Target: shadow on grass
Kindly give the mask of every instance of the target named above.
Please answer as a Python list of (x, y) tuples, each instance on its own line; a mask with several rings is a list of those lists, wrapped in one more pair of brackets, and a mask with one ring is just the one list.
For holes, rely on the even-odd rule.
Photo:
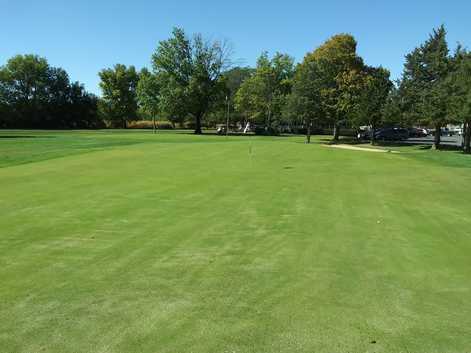
[[(429, 143), (426, 144), (418, 142), (402, 141), (377, 141), (371, 146), (384, 147), (416, 147), (421, 150), (429, 150), (433, 149), (433, 144)], [(355, 138), (343, 137), (336, 141), (334, 141), (330, 138), (326, 137), (320, 139), (321, 142), (327, 144), (346, 144), (351, 145), (370, 144), (370, 140), (359, 140)], [(441, 144), (438, 150), (447, 151), (462, 151), (462, 147), (458, 145)]]
[[(387, 147), (412, 147), (414, 146), (421, 150), (431, 150), (434, 148), (432, 144), (422, 144), (414, 142), (396, 141), (397, 142), (392, 141), (388, 142), (389, 141), (382, 141), (377, 143), (376, 142), (376, 146)], [(439, 146), (438, 150), (443, 151), (462, 151), (462, 147), (457, 145), (447, 145), (443, 144)]]
[[(230, 132), (227, 136), (230, 137), (261, 137), (282, 138), (286, 138), (296, 136), (302, 136), (304, 135), (286, 134), (272, 135), (256, 134), (252, 133), (234, 132)], [(193, 130), (188, 130), (190, 131), (179, 131), (175, 133), (177, 133), (185, 135), (202, 136), (213, 136), (226, 137), (226, 136), (225, 132), (224, 134), (219, 134), (215, 131), (205, 131), (204, 130), (202, 134), (195, 134)]]
[(0, 135), (0, 139), (25, 139), (44, 138), (57, 138), (54, 136), (42, 136), (24, 135)]
[(333, 145), (337, 144), (341, 144), (356, 145), (368, 143), (368, 141), (361, 140), (355, 139), (357, 138), (345, 137), (341, 137), (336, 141), (331, 138), (333, 137), (323, 137), (320, 139), (321, 143)]

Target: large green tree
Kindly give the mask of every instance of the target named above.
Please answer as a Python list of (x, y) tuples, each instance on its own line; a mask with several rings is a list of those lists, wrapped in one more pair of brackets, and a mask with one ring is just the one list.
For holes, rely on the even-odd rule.
[(20, 127), (26, 127), (30, 125), (33, 127), (39, 126), (42, 119), (45, 115), (44, 107), (46, 106), (48, 95), (48, 88), (51, 76), (50, 68), (46, 59), (35, 55), (18, 55), (8, 60), (5, 66), (0, 69), (0, 80), (4, 88), (2, 90), (3, 100), (9, 100), (11, 109), (10, 112), (10, 119), (16, 120), (16, 125)]
[(139, 79), (139, 75), (134, 66), (126, 66), (122, 64), (117, 64), (112, 68), (104, 69), (99, 74), (101, 80), (100, 85), (102, 92), (102, 98), (101, 102), (103, 111), (105, 118), (115, 122), (119, 122), (123, 128), (127, 128), (127, 122), (137, 118), (137, 87)]
[(162, 80), (161, 99), (161, 108), (168, 115), (183, 115), (182, 119), (191, 116), (194, 120), (196, 134), (202, 134), (202, 122), (205, 116), (219, 99), (224, 88), (221, 77), (230, 64), (230, 49), (226, 43), (219, 41), (210, 41), (205, 39), (199, 34), (194, 35), (192, 39), (188, 38), (183, 29), (174, 28), (172, 38), (160, 42), (158, 47), (152, 57), (152, 61), (154, 74), (159, 76)]
[(357, 125), (371, 125), (374, 129), (379, 123), (382, 117), (382, 109), (392, 85), (389, 79), (389, 73), (386, 69), (366, 66), (363, 61), (356, 53), (356, 41), (351, 35), (341, 34), (333, 37), (312, 52), (307, 54), (302, 63), (298, 65), (294, 81), (292, 93), (287, 107), (288, 113), (292, 116), (297, 116), (307, 128), (307, 142), (310, 141), (310, 129), (314, 121), (324, 124), (328, 122), (334, 126), (334, 140), (338, 140), (340, 127), (342, 124)]
[(253, 75), (244, 81), (241, 85), (235, 97), (235, 105), (237, 110), (249, 120), (258, 124), (263, 124), (265, 131), (275, 130), (281, 121), (284, 103), (286, 104), (287, 97), (291, 91), (294, 72), (294, 62), (293, 58), (286, 54), (276, 53), (271, 60), (265, 51), (258, 59), (256, 69)]
[(236, 66), (224, 72), (221, 77), (221, 81), (224, 89), (218, 95), (219, 99), (217, 99), (210, 112), (206, 117), (206, 122), (211, 125), (215, 125), (219, 123), (226, 123), (228, 118), (229, 124), (239, 123), (244, 124), (246, 121), (246, 117), (237, 110), (235, 108), (235, 96), (243, 82), (247, 79), (252, 76), (255, 70), (249, 67), (240, 67)]
[(390, 93), (393, 87), (393, 84), (390, 79), (390, 73), (387, 69), (380, 67), (365, 66), (361, 72), (353, 76), (353, 82), (349, 83), (349, 87), (356, 87), (356, 89), (348, 99), (353, 101), (354, 108), (351, 121), (353, 126), (357, 126), (366, 125), (370, 127), (371, 131), (371, 144), (375, 144), (375, 135), (376, 129), (384, 122), (384, 110)]
[(225, 98), (219, 105), (219, 109), (215, 112), (220, 118), (226, 116), (224, 115), (229, 114), (229, 118), (230, 122), (236, 123), (234, 122), (246, 123), (246, 117), (238, 111), (235, 106), (235, 99), (236, 95), (242, 84), (254, 74), (255, 69), (250, 67), (235, 67), (223, 73), (223, 81), (226, 87)]
[(441, 129), (450, 119), (449, 111), (450, 103), (450, 86), (447, 78), (452, 69), (448, 46), (446, 39), (446, 31), (443, 25), (437, 29), (434, 29), (428, 40), (407, 55), (400, 87), (400, 94), (403, 101), (403, 107), (410, 121), (429, 124), (435, 128), (434, 148), (439, 148), (441, 140)]
[(34, 55), (18, 55), (8, 60), (5, 66), (0, 67), (0, 126), (14, 128), (44, 128), (95, 127), (99, 125), (97, 110), (97, 101), (96, 97), (86, 92), (83, 86), (77, 82), (71, 83), (67, 72), (61, 68), (51, 67), (45, 58)]
[(223, 76), (227, 90), (230, 96), (234, 97), (242, 84), (255, 73), (255, 69), (250, 67), (234, 67), (224, 72)]
[(468, 154), (471, 153), (471, 53), (460, 49), (458, 49), (453, 61), (455, 69), (450, 75), (448, 79), (451, 87), (451, 107), (450, 109), (455, 118), (463, 124), (463, 151)]
[(141, 70), (139, 80), (137, 87), (137, 96), (138, 104), (141, 110), (146, 114), (151, 116), (153, 123), (153, 132), (156, 133), (156, 124), (155, 119), (160, 110), (160, 89), (161, 83), (156, 75), (153, 74), (145, 68)]
[(333, 140), (338, 140), (340, 132), (340, 126), (351, 117), (355, 110), (356, 97), (354, 96), (354, 92), (358, 91), (358, 82), (354, 79), (359, 76), (364, 67), (363, 60), (357, 55), (356, 51), (357, 43), (353, 36), (346, 34), (339, 34), (332, 37), (319, 47), (305, 57), (304, 63), (316, 62), (318, 74), (316, 82), (319, 87), (321, 98), (321, 106), (323, 114), (331, 123), (334, 127)]
[(321, 68), (318, 62), (313, 60), (306, 60), (306, 58), (297, 67), (293, 82), (292, 92), (289, 96), (287, 105), (285, 107), (285, 114), (290, 119), (294, 119), (296, 123), (301, 123), (306, 131), (306, 143), (310, 143), (311, 139), (311, 130), (315, 121), (319, 121), (323, 115), (322, 108), (321, 85)]
[(102, 120), (99, 119), (98, 110), (98, 103), (99, 99), (96, 95), (88, 93), (85, 89), (84, 85), (77, 82), (73, 82), (70, 87), (69, 93), (70, 107), (68, 110), (68, 115), (70, 123), (67, 127), (76, 128), (101, 128), (105, 126)]

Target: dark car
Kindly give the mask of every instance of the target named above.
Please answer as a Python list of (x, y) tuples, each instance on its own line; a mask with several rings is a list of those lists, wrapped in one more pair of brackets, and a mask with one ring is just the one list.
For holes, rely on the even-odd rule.
[(375, 132), (375, 140), (392, 141), (398, 141), (405, 140), (409, 138), (409, 132), (407, 129), (395, 127), (393, 128), (384, 128), (380, 129)]
[(361, 131), (360, 129), (357, 135), (357, 138), (360, 140), (370, 140), (371, 136), (371, 130), (366, 130), (362, 129)]
[[(409, 131), (406, 129), (398, 127), (394, 127), (390, 128), (383, 128), (376, 130), (374, 135), (376, 140), (387, 141), (398, 141), (405, 140), (409, 138)], [(358, 139), (365, 140), (370, 140), (372, 132), (371, 130), (363, 130), (358, 133)]]

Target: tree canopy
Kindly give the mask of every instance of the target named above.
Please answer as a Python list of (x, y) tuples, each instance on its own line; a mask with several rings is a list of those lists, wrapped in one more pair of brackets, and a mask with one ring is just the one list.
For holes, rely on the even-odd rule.
[(294, 74), (294, 59), (287, 54), (277, 53), (270, 60), (268, 53), (264, 52), (258, 59), (256, 68), (254, 73), (242, 83), (235, 97), (235, 107), (246, 119), (255, 123), (263, 126), (266, 132), (277, 130), (282, 117), (283, 106), (285, 103), (288, 95), (291, 91), (292, 81)]
[(102, 92), (101, 108), (108, 119), (114, 122), (118, 122), (125, 129), (128, 121), (137, 119), (137, 87), (139, 79), (139, 75), (134, 66), (125, 66), (127, 65), (117, 64), (112, 68), (102, 70), (99, 74), (101, 80), (100, 85)]
[(357, 79), (364, 67), (363, 60), (357, 55), (356, 51), (357, 43), (353, 36), (346, 34), (340, 34), (332, 37), (319, 47), (305, 57), (305, 63), (315, 62), (317, 67), (317, 73), (318, 77), (316, 83), (319, 87), (319, 91), (321, 99), (321, 106), (324, 117), (330, 120), (334, 128), (334, 140), (338, 139), (340, 126), (354, 111), (354, 101), (355, 97), (354, 92), (358, 83)]
[(66, 71), (61, 68), (51, 67), (45, 58), (34, 55), (18, 55), (8, 60), (5, 66), (0, 67), (0, 127), (17, 128), (91, 128), (100, 126), (97, 111), (97, 97), (86, 92), (83, 86), (77, 82), (71, 82)]
[(389, 72), (382, 68), (370, 67), (364, 64), (362, 58), (356, 54), (356, 41), (351, 35), (341, 34), (332, 37), (312, 52), (307, 54), (302, 62), (298, 65), (294, 79), (293, 90), (286, 108), (288, 115), (296, 116), (306, 125), (308, 134), (307, 143), (310, 139), (309, 134), (312, 123), (319, 120), (328, 121), (334, 126), (334, 140), (338, 139), (340, 126), (348, 124), (354, 126), (365, 124), (376, 126), (382, 118), (382, 110), (392, 85), (389, 79)]
[(145, 68), (141, 70), (138, 83), (136, 92), (137, 96), (138, 104), (141, 111), (146, 115), (151, 117), (153, 121), (153, 129), (155, 134), (156, 127), (155, 119), (160, 110), (160, 91), (161, 89), (160, 84), (161, 84), (157, 76), (152, 74), (150, 71)]
[(401, 97), (404, 102), (404, 109), (410, 121), (417, 121), (435, 126), (435, 147), (439, 148), (441, 129), (450, 119), (449, 112), (449, 87), (447, 84), (447, 77), (450, 73), (452, 69), (448, 46), (446, 39), (446, 31), (443, 25), (437, 29), (434, 29), (428, 40), (407, 55), (402, 80), (400, 86)]
[(463, 146), (465, 153), (471, 153), (471, 53), (459, 48), (456, 53), (454, 59), (455, 71), (449, 76), (447, 84), (449, 85), (451, 93), (450, 96), (450, 110), (455, 119), (463, 123), (463, 133), (464, 137)]
[(192, 39), (188, 38), (183, 29), (174, 28), (172, 38), (160, 42), (158, 47), (152, 57), (152, 65), (154, 74), (162, 81), (161, 100), (161, 109), (168, 117), (177, 115), (184, 119), (189, 116), (194, 118), (195, 134), (202, 134), (202, 122), (204, 117), (215, 103), (220, 99), (224, 88), (221, 77), (230, 64), (230, 58), (231, 52), (229, 46), (224, 42), (207, 40), (200, 34), (195, 34)]

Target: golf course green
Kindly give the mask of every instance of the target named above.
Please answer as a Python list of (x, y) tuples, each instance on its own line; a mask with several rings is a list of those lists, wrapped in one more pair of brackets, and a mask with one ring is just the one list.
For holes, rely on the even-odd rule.
[(118, 131), (0, 131), (0, 352), (5, 353), (105, 353), (172, 353), (357, 352), (470, 353), (471, 342), (471, 158), (454, 151), (435, 151), (414, 147), (396, 147), (400, 153), (373, 153), (324, 147), (320, 136), (308, 146), (302, 137), (197, 136), (182, 132)]

